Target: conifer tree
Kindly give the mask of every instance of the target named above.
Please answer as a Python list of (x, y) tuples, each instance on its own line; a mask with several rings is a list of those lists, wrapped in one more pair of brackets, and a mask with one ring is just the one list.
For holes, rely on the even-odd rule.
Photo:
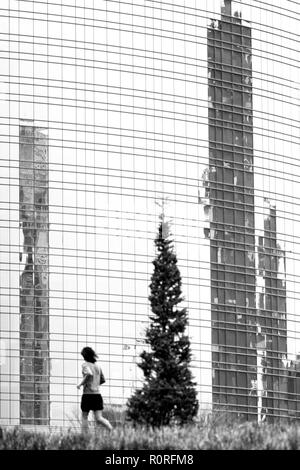
[(150, 345), (150, 351), (144, 351), (141, 355), (141, 361), (138, 365), (142, 369), (144, 376), (144, 384), (142, 388), (136, 391), (127, 403), (127, 416), (136, 423), (156, 426), (165, 425), (175, 422), (182, 424), (191, 421), (196, 414), (198, 409), (195, 386), (189, 367), (191, 356), (189, 337), (184, 333), (188, 322), (186, 308), (180, 308), (179, 304), (183, 300), (181, 287), (182, 283), (180, 272), (177, 266), (177, 258), (174, 251), (173, 242), (170, 238), (168, 225), (162, 214), (157, 237), (155, 241), (157, 253), (153, 262), (154, 270), (151, 279), (149, 300), (151, 304), (150, 326), (146, 329), (146, 343)]

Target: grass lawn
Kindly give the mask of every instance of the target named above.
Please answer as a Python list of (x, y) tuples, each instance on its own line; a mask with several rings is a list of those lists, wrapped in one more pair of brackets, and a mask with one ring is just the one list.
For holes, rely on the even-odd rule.
[(95, 430), (91, 428), (90, 432), (84, 435), (74, 428), (46, 432), (30, 431), (17, 427), (10, 429), (3, 428), (0, 434), (0, 450), (74, 450), (78, 449), (89, 450), (95, 449), (100, 450), (241, 450), (300, 450), (300, 426), (295, 423), (287, 424), (282, 423), (274, 424), (263, 423), (259, 425), (253, 422), (238, 423), (231, 420), (218, 422), (219, 421), (211, 419), (204, 422), (183, 426), (170, 426), (156, 429), (141, 427), (134, 427), (129, 424), (117, 425), (110, 435), (105, 429)]

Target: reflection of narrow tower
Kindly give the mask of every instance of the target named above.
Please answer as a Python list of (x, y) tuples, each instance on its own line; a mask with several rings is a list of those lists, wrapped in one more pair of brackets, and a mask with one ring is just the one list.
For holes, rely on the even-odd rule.
[(253, 155), (251, 38), (251, 30), (237, 14), (232, 15), (230, 0), (225, 0), (220, 21), (212, 21), (208, 31), (209, 151), (209, 183), (207, 187), (207, 195), (211, 209), (210, 226), (211, 268), (211, 298), (213, 367), (213, 405), (218, 408), (223, 406), (246, 416), (256, 418), (257, 414), (257, 397), (250, 392), (257, 380), (255, 286), (255, 245), (254, 212)]
[(268, 417), (273, 416), (287, 415), (287, 403), (286, 399), (287, 387), (287, 373), (284, 363), (287, 359), (287, 332), (286, 309), (285, 262), (285, 254), (277, 242), (276, 207), (265, 198), (264, 203), (264, 219), (263, 236), (258, 236), (257, 309), (258, 338), (257, 347), (263, 358), (263, 372), (261, 388), (258, 387), (258, 397), (262, 397), (262, 414), (265, 413)]
[(295, 360), (291, 362), (288, 368), (288, 378), (287, 387), (289, 403), (289, 414), (293, 417), (300, 419), (300, 355), (298, 354)]
[(19, 171), (20, 187), (19, 194), (21, 235), (23, 239), (23, 245), (19, 260), (22, 264), (20, 280), (20, 424), (49, 424), (49, 281), (49, 220), (48, 197), (48, 141), (45, 129), (40, 129), (25, 121), (20, 127), (19, 157), (20, 161)]

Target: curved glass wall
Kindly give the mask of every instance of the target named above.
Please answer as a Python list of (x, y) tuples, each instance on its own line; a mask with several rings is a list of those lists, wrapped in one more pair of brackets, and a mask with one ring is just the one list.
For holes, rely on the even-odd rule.
[(80, 349), (88, 344), (97, 350), (107, 381), (102, 390), (106, 406), (122, 407), (143, 378), (136, 364), (145, 346), (144, 335), (150, 313), (148, 299), (155, 238), (162, 203), (172, 231), (183, 282), (184, 303), (189, 313), (189, 332), (193, 353), (192, 371), (197, 385), (200, 412), (223, 408), (253, 420), (299, 416), (300, 333), (299, 310), (300, 234), (299, 105), (299, 31), (300, 7), (296, 2), (207, 0), (159, 1), (42, 0), (38, 1), (2, 0), (0, 7), (0, 61), (1, 106), (0, 127), (0, 424), (68, 425), (78, 418), (80, 397), (76, 386), (81, 373)]

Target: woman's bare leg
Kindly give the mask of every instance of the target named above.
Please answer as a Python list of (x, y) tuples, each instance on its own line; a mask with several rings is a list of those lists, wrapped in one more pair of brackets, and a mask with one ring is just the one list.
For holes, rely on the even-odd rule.
[(109, 421), (102, 416), (102, 411), (98, 410), (93, 412), (95, 413), (94, 414), (97, 425), (102, 425), (107, 429), (110, 431), (112, 431), (112, 426)]
[(82, 433), (84, 433), (88, 431), (88, 416), (89, 412), (82, 412)]

